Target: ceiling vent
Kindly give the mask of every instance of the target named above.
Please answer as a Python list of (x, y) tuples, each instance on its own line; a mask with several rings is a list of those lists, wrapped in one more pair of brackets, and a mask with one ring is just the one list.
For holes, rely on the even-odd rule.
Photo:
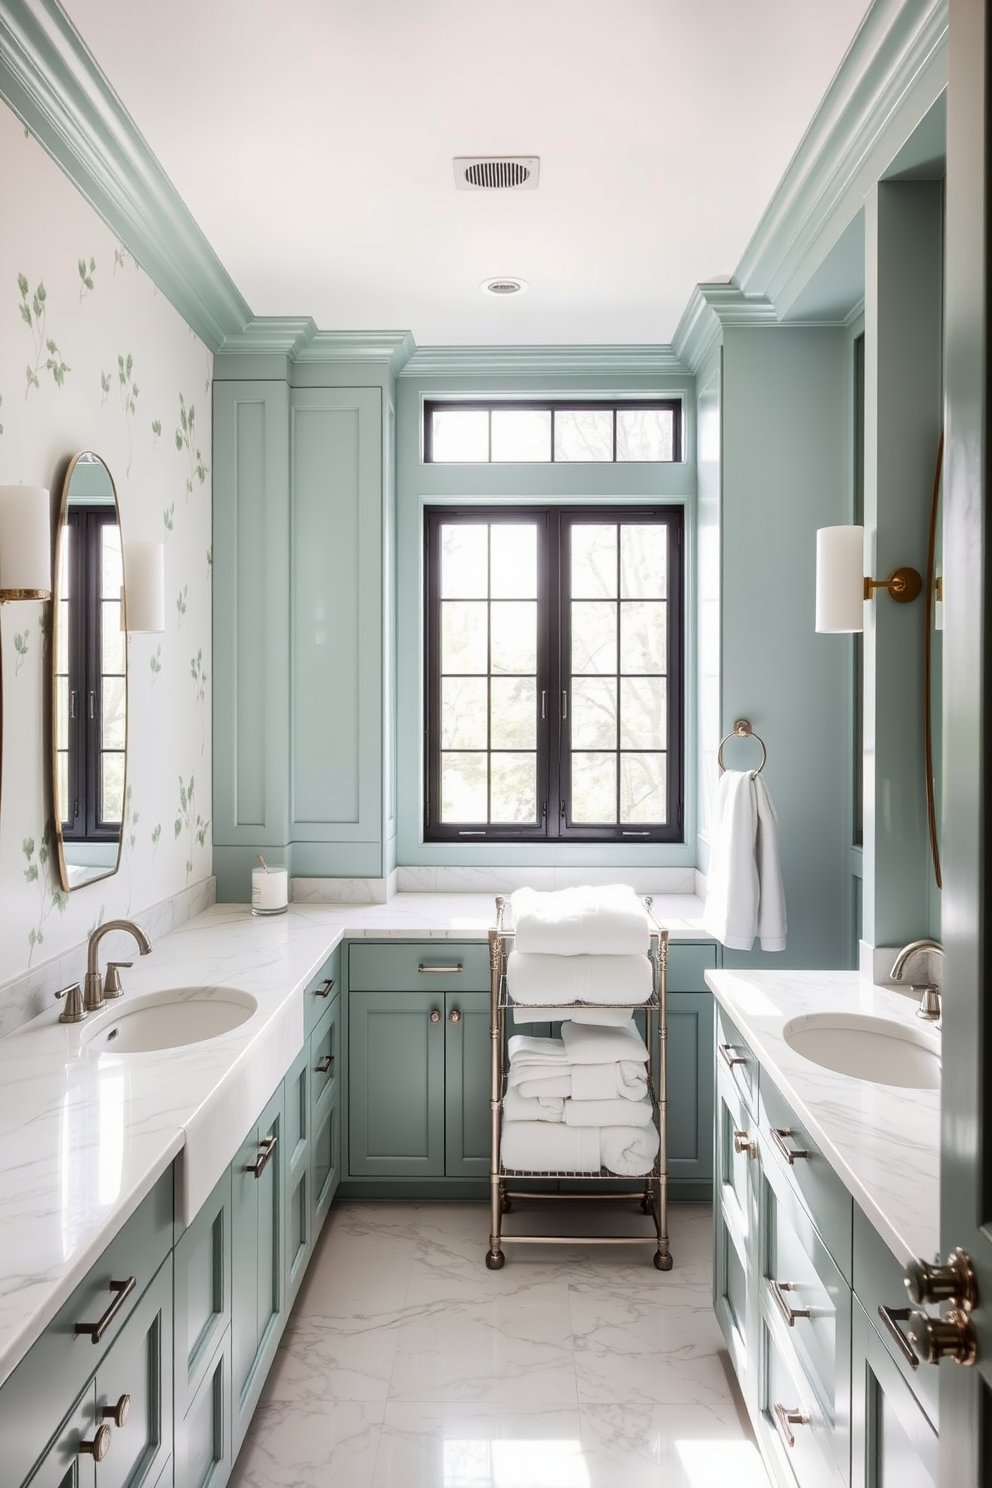
[(525, 292), (528, 287), (527, 282), (517, 277), (505, 276), (501, 276), (481, 282), (480, 288), (486, 293), (499, 297), (506, 297)]
[(453, 161), (456, 189), (464, 191), (488, 190), (532, 190), (538, 188), (540, 157), (456, 157)]

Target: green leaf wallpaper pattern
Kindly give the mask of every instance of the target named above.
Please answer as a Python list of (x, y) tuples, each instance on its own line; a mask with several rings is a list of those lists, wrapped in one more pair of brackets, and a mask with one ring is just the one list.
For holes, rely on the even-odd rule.
[(96, 267), (95, 260), (92, 256), (88, 264), (85, 258), (78, 259), (78, 271), (81, 283), (80, 284), (79, 298), (81, 303), (87, 293), (92, 292), (94, 287), (93, 275)]
[(19, 310), (21, 318), (31, 331), (34, 345), (34, 367), (27, 363), (25, 400), (33, 388), (40, 389), (39, 373), (43, 368), (51, 373), (56, 386), (62, 387), (67, 373), (71, 370), (62, 359), (58, 346), (46, 333), (47, 317), (47, 293), (42, 280), (31, 296), (29, 282), (24, 273), (18, 273), (18, 285), (20, 296)]
[(193, 870), (193, 860), (195, 845), (204, 846), (210, 822), (202, 817), (199, 812), (195, 812), (194, 791), (194, 777), (191, 773), (188, 786), (184, 784), (182, 777), (179, 777), (179, 806), (174, 825), (174, 837), (177, 842), (184, 831), (188, 834), (186, 869), (187, 884)]
[(14, 638), (14, 645), (17, 655), (17, 659), (15, 663), (15, 676), (19, 673), (26, 657), (28, 653), (29, 633), (27, 630), (22, 633), (15, 633)]
[(36, 844), (34, 837), (28, 837), (22, 840), (22, 851), (27, 863), (23, 876), (27, 883), (37, 883), (41, 900), (37, 925), (28, 931), (28, 965), (30, 967), (35, 948), (44, 942), (44, 927), (51, 914), (57, 910), (60, 915), (64, 914), (70, 896), (60, 887), (54, 887), (52, 876), (52, 860), (55, 836), (53, 823), (50, 818), (45, 825), (40, 843)]
[(133, 369), (133, 358), (130, 352), (126, 355), (118, 354), (118, 381), (121, 405), (125, 418), (128, 441), (128, 461), (125, 474), (130, 475), (133, 456), (132, 421), (135, 413), (136, 401), (139, 395), (139, 388), (132, 375)]
[(180, 424), (175, 433), (176, 449), (181, 452), (186, 449), (189, 460), (189, 472), (186, 479), (186, 489), (187, 499), (193, 490), (195, 477), (199, 482), (200, 486), (204, 485), (209, 468), (206, 464), (200, 450), (195, 443), (195, 407), (191, 402), (187, 410), (183, 395), (180, 392)]

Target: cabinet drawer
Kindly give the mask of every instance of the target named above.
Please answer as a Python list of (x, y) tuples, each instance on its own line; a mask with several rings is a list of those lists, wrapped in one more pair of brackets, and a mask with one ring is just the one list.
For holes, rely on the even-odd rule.
[(310, 1053), (311, 1131), (315, 1130), (322, 1115), (330, 1103), (337, 1099), (341, 1081), (340, 1021), (341, 1003), (336, 1000), (327, 1010), (310, 1039)]
[(698, 944), (689, 944), (681, 942), (669, 942), (667, 969), (667, 986), (669, 991), (680, 992), (709, 992), (705, 979), (705, 971), (717, 967), (717, 948), (714, 943)]
[(779, 1468), (777, 1478), (783, 1485), (791, 1474), (800, 1488), (836, 1488), (848, 1479), (839, 1477), (832, 1449), (832, 1425), (819, 1399), (806, 1378), (787, 1339), (764, 1318), (762, 1325), (764, 1387), (761, 1405), (761, 1430), (766, 1450)]
[[(846, 1281), (850, 1284), (852, 1273), (853, 1222), (853, 1200), (815, 1143), (776, 1088), (765, 1078), (761, 1084), (759, 1121), (762, 1163), (767, 1173), (774, 1172), (785, 1178), (812, 1218), (819, 1233)], [(795, 1155), (791, 1164), (782, 1148)]]
[(749, 1111), (753, 1114), (757, 1111), (758, 1091), (758, 1063), (733, 1022), (719, 1003), (714, 1002), (715, 1014), (716, 1061), (718, 1069), (722, 1067), (730, 1073), (735, 1084), (744, 1098)]
[(436, 939), (410, 943), (352, 944), (349, 954), (349, 987), (351, 991), (438, 991), (442, 996), (445, 992), (466, 990), (485, 991), (489, 989), (489, 955), (487, 943), (460, 943)]
[(315, 977), (311, 979), (304, 992), (304, 1037), (308, 1037), (333, 999), (338, 996), (340, 988), (341, 946), (339, 946), (330, 955)]
[(181, 1417), (200, 1385), (219, 1340), (229, 1328), (231, 1308), (231, 1175), (227, 1170), (192, 1223), (183, 1233), (174, 1251), (174, 1323), (175, 1393), (177, 1416)]
[(937, 1488), (939, 1477), (939, 1447), (937, 1434), (921, 1407), (916, 1395), (903, 1377), (859, 1303), (855, 1299), (853, 1337), (855, 1419), (852, 1452), (852, 1488)]
[[(904, 1280), (904, 1267), (895, 1257), (861, 1210), (856, 1208), (854, 1218), (854, 1290), (887, 1352), (935, 1427), (939, 1425), (938, 1395), (939, 1370), (925, 1365), (914, 1367), (891, 1335), (879, 1314), (880, 1306), (899, 1311), (909, 1306)], [(905, 1322), (899, 1325), (905, 1332)]]

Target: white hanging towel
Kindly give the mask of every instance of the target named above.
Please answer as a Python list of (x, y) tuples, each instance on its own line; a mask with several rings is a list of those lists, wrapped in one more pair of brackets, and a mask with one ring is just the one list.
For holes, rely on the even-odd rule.
[(730, 949), (750, 951), (757, 935), (764, 951), (782, 951), (786, 945), (786, 916), (779, 850), (778, 819), (764, 781), (748, 772), (726, 770), (720, 778), (716, 799), (703, 927)]

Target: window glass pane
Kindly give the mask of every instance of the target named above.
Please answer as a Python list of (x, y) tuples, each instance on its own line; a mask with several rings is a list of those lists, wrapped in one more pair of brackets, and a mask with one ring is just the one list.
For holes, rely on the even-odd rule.
[(441, 759), (441, 821), (446, 823), (487, 822), (487, 755), (481, 752), (443, 753)]
[(571, 560), (570, 564), (571, 594), (572, 599), (599, 598), (615, 598), (617, 594), (617, 528), (615, 524), (603, 525), (573, 523), (570, 527)]
[(572, 820), (577, 823), (607, 824), (616, 822), (616, 758), (615, 754), (573, 752), (571, 756), (572, 772)]
[(432, 413), (432, 460), (436, 462), (458, 462), (475, 463), (489, 461), (489, 415), (487, 410), (464, 409), (436, 411)]
[(667, 673), (667, 605), (663, 602), (626, 602), (621, 604), (621, 673)]
[(644, 750), (665, 749), (667, 745), (667, 682), (665, 678), (647, 677), (623, 677), (620, 684), (621, 708), (620, 741), (622, 748)]
[(101, 606), (102, 617), (101, 638), (102, 646), (101, 669), (102, 673), (123, 673), (125, 669), (125, 634), (121, 628), (121, 607), (118, 600), (103, 602)]
[(122, 819), (124, 787), (124, 754), (114, 752), (101, 755), (102, 773), (101, 820), (107, 824), (119, 823)]
[(446, 523), (441, 526), (440, 592), (443, 599), (485, 598), (488, 593), (488, 526), (484, 524), (464, 524)]
[(555, 413), (554, 425), (555, 437), (555, 460), (563, 462), (574, 461), (613, 461), (613, 410), (593, 409), (565, 410), (557, 409)]
[(102, 542), (101, 547), (102, 568), (101, 581), (101, 595), (109, 599), (119, 600), (120, 590), (123, 584), (123, 574), (120, 529), (116, 524), (106, 523), (101, 525)]
[(667, 560), (668, 530), (666, 526), (657, 524), (648, 525), (622, 524), (620, 531), (620, 593), (622, 598), (648, 598), (663, 599), (667, 597)]
[(493, 749), (534, 749), (536, 745), (536, 683), (534, 678), (512, 677), (494, 677), (490, 683), (492, 715), (491, 744)]
[(57, 756), (58, 805), (59, 817), (60, 822), (67, 822), (69, 818), (68, 787), (68, 756), (66, 751), (60, 751)]
[(441, 697), (441, 749), (484, 749), (488, 747), (487, 724), (487, 683), (485, 677), (468, 677), (451, 676), (442, 678)]
[(488, 606), (485, 601), (473, 602), (446, 601), (441, 604), (441, 672), (446, 673), (486, 673), (488, 669)]
[(617, 686), (615, 678), (593, 677), (589, 678), (575, 678), (572, 683), (570, 699), (571, 729), (571, 742), (574, 749), (612, 749), (617, 747)]
[(495, 823), (535, 823), (537, 815), (536, 794), (536, 756), (532, 753), (494, 753), (491, 758), (491, 791), (492, 795), (490, 820)]
[(511, 409), (493, 410), (491, 414), (492, 462), (545, 462), (551, 460), (551, 410)]
[(617, 448), (616, 457), (618, 461), (671, 461), (673, 457), (674, 418), (671, 410), (635, 409), (617, 410)]
[(491, 594), (493, 598), (537, 598), (537, 528), (535, 524), (499, 523), (490, 528), (491, 558)]
[(620, 792), (621, 802), (621, 822), (663, 824), (667, 822), (667, 755), (662, 753), (621, 754)]
[(616, 605), (611, 602), (580, 602), (571, 604), (572, 642), (572, 674), (614, 674), (617, 669), (616, 634)]
[(532, 601), (498, 601), (491, 604), (491, 668), (493, 672), (536, 674), (537, 624), (537, 604)]
[(126, 741), (126, 690), (124, 677), (105, 677), (102, 681), (102, 728), (101, 749), (124, 749)]

